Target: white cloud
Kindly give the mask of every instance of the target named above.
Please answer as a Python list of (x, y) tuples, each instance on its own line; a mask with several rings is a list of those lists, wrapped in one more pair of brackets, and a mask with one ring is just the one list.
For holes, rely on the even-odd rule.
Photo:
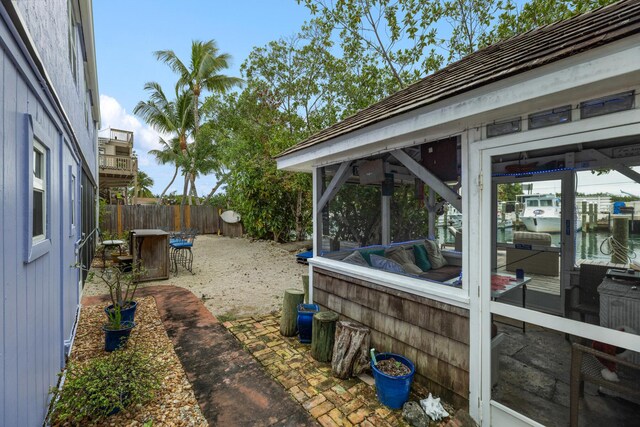
[[(163, 148), (159, 142), (161, 135), (153, 129), (133, 115), (128, 113), (125, 108), (115, 98), (102, 94), (100, 98), (101, 120), (104, 132), (111, 128), (133, 131), (134, 135), (134, 149), (137, 153), (139, 166), (154, 180), (153, 192), (159, 195), (173, 177), (174, 167), (170, 165), (158, 165), (154, 156), (148, 154), (149, 150)], [(216, 180), (214, 176), (201, 176), (196, 183), (199, 195), (206, 195), (215, 184)], [(174, 190), (181, 195), (183, 182), (182, 176), (179, 174), (168, 193)], [(166, 134), (161, 137), (168, 139)]]

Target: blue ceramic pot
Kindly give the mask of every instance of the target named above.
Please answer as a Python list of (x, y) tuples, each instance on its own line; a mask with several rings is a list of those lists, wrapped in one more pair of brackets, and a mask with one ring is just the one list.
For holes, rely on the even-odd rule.
[(131, 321), (124, 321), (120, 323), (120, 329), (116, 330), (109, 329), (108, 324), (103, 326), (103, 330), (105, 333), (105, 351), (111, 352), (125, 345), (133, 328), (135, 325), (135, 323)]
[(299, 304), (297, 309), (298, 313), (297, 320), (297, 326), (299, 337), (299, 341), (306, 344), (311, 343), (312, 337), (312, 325), (313, 315), (320, 310), (319, 306), (316, 304)]
[(376, 394), (380, 402), (389, 408), (396, 409), (402, 408), (404, 404), (408, 399), (411, 385), (415, 372), (414, 364), (408, 359), (399, 355), (391, 353), (383, 353), (376, 355), (377, 362), (392, 358), (408, 367), (411, 373), (401, 376), (390, 376), (380, 371), (371, 360), (371, 365), (376, 387)]
[[(121, 322), (129, 321), (132, 322), (134, 321), (135, 314), (137, 307), (137, 301), (128, 301), (129, 306), (125, 309), (121, 309), (120, 314), (121, 312)], [(105, 312), (110, 319), (110, 314), (113, 310), (113, 304), (105, 308)]]

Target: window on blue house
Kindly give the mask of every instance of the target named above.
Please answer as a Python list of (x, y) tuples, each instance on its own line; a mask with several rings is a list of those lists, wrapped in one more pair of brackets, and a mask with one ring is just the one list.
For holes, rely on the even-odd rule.
[(32, 231), (32, 237), (34, 243), (45, 239), (46, 235), (46, 217), (47, 167), (47, 150), (38, 142), (34, 140), (33, 147), (33, 186), (32, 190), (33, 194)]

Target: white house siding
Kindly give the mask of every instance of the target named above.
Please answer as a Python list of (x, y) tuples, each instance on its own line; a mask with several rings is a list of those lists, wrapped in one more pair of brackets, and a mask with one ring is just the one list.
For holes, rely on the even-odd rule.
[[(13, 20), (4, 2), (0, 7), (0, 159), (2, 166), (0, 173), (0, 263), (0, 426), (39, 426), (43, 423), (49, 400), (49, 388), (57, 384), (58, 374), (64, 366), (65, 340), (71, 340), (79, 302), (78, 271), (71, 266), (75, 263), (75, 243), (79, 238), (82, 227), (80, 214), (82, 170), (95, 182), (95, 163), (96, 143), (94, 118), (89, 110), (89, 130), (85, 123), (84, 103), (81, 96), (85, 89), (82, 55), (78, 55), (78, 90), (68, 67), (66, 43), (58, 44), (57, 37), (44, 43), (51, 34), (57, 34), (59, 27), (66, 29), (67, 14), (66, 2), (37, 2), (10, 3), (30, 18), (21, 17), (32, 37), (29, 42), (15, 30), (22, 24)], [(51, 245), (43, 255), (29, 261), (26, 253), (31, 244), (28, 229), (31, 219), (28, 203), (31, 148), (27, 132), (28, 114), (48, 149), (49, 167), (48, 186), (49, 198), (47, 230)], [(30, 58), (24, 46), (32, 41), (45, 66), (46, 78), (37, 71), (36, 58)], [(56, 93), (70, 123), (66, 123), (51, 94)], [(76, 204), (71, 206), (71, 175), (76, 181)], [(48, 78), (52, 84), (52, 93), (44, 91), (41, 83)], [(71, 227), (71, 209), (76, 209), (76, 228)]]

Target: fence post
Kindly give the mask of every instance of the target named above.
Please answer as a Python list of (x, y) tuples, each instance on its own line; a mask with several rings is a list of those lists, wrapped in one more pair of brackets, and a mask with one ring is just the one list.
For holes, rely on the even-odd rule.
[(118, 204), (117, 207), (117, 231), (118, 235), (122, 234), (122, 205)]

